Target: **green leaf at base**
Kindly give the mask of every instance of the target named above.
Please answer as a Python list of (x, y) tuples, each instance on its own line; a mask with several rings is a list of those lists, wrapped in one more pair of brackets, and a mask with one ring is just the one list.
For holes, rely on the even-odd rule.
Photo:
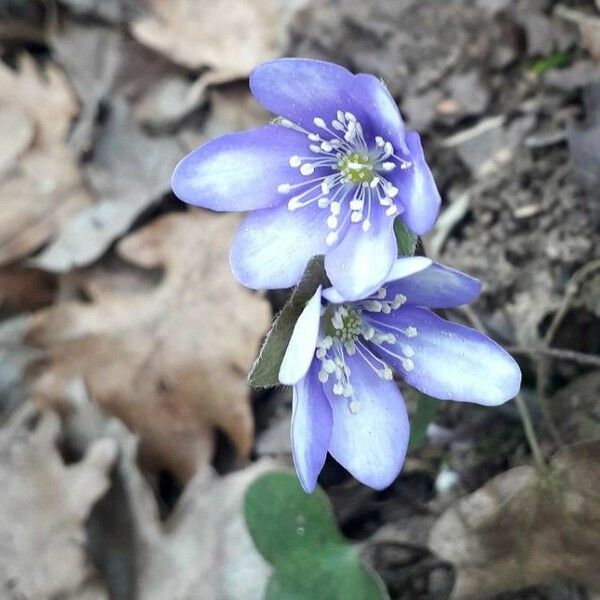
[(255, 481), (246, 492), (244, 510), (247, 527), (258, 550), (274, 567), (274, 572), (267, 588), (266, 600), (303, 600), (309, 598), (324, 600), (383, 600), (389, 598), (385, 587), (377, 575), (360, 561), (357, 548), (348, 544), (339, 531), (327, 495), (318, 487), (311, 496), (303, 492), (294, 473), (289, 472), (267, 473)]
[(396, 238), (399, 256), (413, 256), (415, 253), (417, 242), (417, 236), (410, 232), (405, 226), (400, 217), (397, 217), (394, 222), (394, 231)]
[(323, 256), (316, 256), (309, 262), (300, 282), (293, 292), (288, 302), (276, 317), (261, 349), (259, 355), (251, 369), (248, 380), (253, 387), (271, 387), (279, 385), (278, 374), (295, 325), (307, 302), (314, 294), (319, 285), (329, 288), (330, 284), (325, 272)]

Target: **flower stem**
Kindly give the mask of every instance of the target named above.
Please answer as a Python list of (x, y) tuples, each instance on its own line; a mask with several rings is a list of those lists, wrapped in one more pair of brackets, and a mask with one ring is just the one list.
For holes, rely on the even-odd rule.
[(515, 401), (523, 424), (525, 435), (533, 455), (536, 466), (540, 472), (544, 472), (546, 470), (547, 466), (545, 461), (534, 430), (530, 414), (526, 403), (521, 394), (517, 394)]

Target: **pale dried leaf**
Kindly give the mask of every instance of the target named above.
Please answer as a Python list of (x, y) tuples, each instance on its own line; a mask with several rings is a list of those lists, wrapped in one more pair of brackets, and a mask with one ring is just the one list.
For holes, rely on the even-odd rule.
[(102, 600), (109, 598), (87, 558), (85, 551), (86, 540), (84, 523), (96, 501), (103, 495), (108, 486), (108, 474), (116, 458), (116, 445), (113, 440), (103, 439), (94, 443), (80, 462), (66, 467), (56, 447), (60, 426), (58, 416), (49, 412), (38, 414), (27, 404), (24, 409), (18, 412), (0, 432), (0, 484), (3, 491), (0, 498), (0, 593), (3, 598), (27, 598), (32, 600), (53, 598)]
[(105, 277), (102, 285), (95, 288), (90, 278), (88, 290), (92, 303), (71, 302), (60, 304), (38, 315), (30, 335), (31, 340), (46, 352), (48, 363), (36, 379), (35, 388), (38, 397), (49, 403), (60, 402), (70, 381), (82, 375), (93, 399), (109, 412), (118, 416), (141, 435), (143, 449), (147, 457), (171, 470), (182, 480), (189, 479), (200, 465), (208, 463), (212, 457), (215, 429), (221, 430), (230, 438), (240, 457), (247, 457), (253, 443), (253, 424), (245, 378), (269, 321), (270, 312), (266, 301), (235, 283), (228, 269), (228, 247), (239, 218), (229, 215), (215, 215), (198, 211), (193, 213), (166, 215), (121, 242), (118, 249), (123, 258), (140, 267), (165, 269), (163, 280), (150, 291), (135, 293), (117, 289), (108, 291)]
[[(63, 75), (56, 67), (49, 65), (43, 72), (38, 69), (31, 57), (24, 55), (20, 60), (16, 71), (0, 63), (0, 103), (5, 109), (19, 114), (27, 120), (22, 122), (20, 142), (9, 153), (8, 160), (20, 158), (0, 181), (0, 264), (6, 264), (24, 257), (40, 247), (59, 231), (74, 213), (91, 203), (91, 197), (83, 185), (79, 170), (66, 146), (66, 138), (71, 121), (77, 112), (76, 100)], [(29, 126), (33, 126), (33, 133), (28, 130)]]
[(180, 65), (194, 69), (205, 67), (226, 75), (232, 80), (247, 75), (258, 63), (278, 57), (285, 47), (285, 30), (290, 11), (300, 2), (283, 3), (276, 0), (150, 0), (151, 13), (135, 22), (130, 26), (134, 37), (142, 43), (164, 54)]
[(91, 187), (99, 198), (98, 202), (80, 211), (71, 218), (56, 238), (32, 263), (46, 271), (65, 272), (75, 267), (89, 264), (101, 256), (114, 240), (126, 232), (137, 216), (168, 191), (171, 173), (182, 153), (180, 146), (173, 138), (148, 136), (137, 124), (123, 100), (112, 103), (110, 115), (96, 142), (94, 157), (86, 166), (85, 171)]
[(494, 478), (476, 492), (464, 498), (440, 517), (431, 533), (430, 546), (441, 558), (452, 563), (457, 568), (457, 578), (452, 598), (456, 600), (484, 599), (505, 592), (564, 579), (577, 581), (595, 590), (600, 590), (600, 574), (597, 567), (600, 554), (600, 539), (597, 528), (600, 517), (600, 440), (566, 447), (555, 455), (550, 472), (542, 477), (533, 467), (517, 467)]
[(35, 130), (33, 122), (29, 116), (15, 106), (5, 105), (0, 102), (0, 176), (10, 167), (15, 164), (18, 159), (29, 146), (33, 139)]

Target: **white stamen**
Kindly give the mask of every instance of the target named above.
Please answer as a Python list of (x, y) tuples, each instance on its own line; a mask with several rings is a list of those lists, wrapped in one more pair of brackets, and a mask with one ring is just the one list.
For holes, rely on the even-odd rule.
[(300, 166), (302, 161), (300, 157), (296, 155), (294, 155), (290, 157), (289, 162), (290, 167), (296, 168)]

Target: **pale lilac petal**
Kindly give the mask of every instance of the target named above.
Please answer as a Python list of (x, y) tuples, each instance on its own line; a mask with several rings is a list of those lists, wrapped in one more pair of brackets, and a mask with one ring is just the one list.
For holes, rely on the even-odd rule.
[(332, 410), (324, 394), (322, 384), (317, 380), (318, 364), (316, 360), (308, 372), (293, 388), (293, 402), (291, 428), (291, 441), (293, 461), (302, 487), (308, 493), (312, 493), (315, 489), (318, 476), (324, 464), (330, 439), (332, 427)]
[[(353, 399), (347, 398), (333, 394), (329, 384), (324, 385), (325, 392), (333, 410), (333, 426), (329, 448), (331, 455), (357, 479), (364, 484), (376, 489), (382, 489), (388, 486), (396, 479), (403, 465), (409, 438), (409, 423), (404, 401), (395, 383), (379, 377), (360, 355), (346, 356), (346, 362), (351, 370), (350, 381), (354, 391)], [(356, 412), (350, 410), (350, 404), (353, 400), (356, 404), (352, 406)]]
[(297, 169), (289, 167), (289, 159), (293, 155), (306, 153), (306, 138), (298, 132), (278, 126), (270, 125), (253, 130), (222, 136), (203, 145), (182, 159), (176, 167), (171, 182), (174, 193), (182, 200), (193, 205), (217, 211), (242, 211), (277, 206), (286, 198), (277, 192), (279, 184), (300, 182), (302, 178)]
[(391, 275), (387, 278), (390, 282), (385, 285), (388, 300), (398, 294), (402, 294), (407, 298), (405, 306), (423, 306), (433, 308), (448, 308), (470, 303), (478, 297), (482, 284), (475, 278), (471, 277), (456, 270), (437, 263), (433, 263), (426, 268), (415, 272), (402, 278), (396, 278)]
[[(315, 129), (313, 121), (315, 117), (324, 118), (328, 124), (335, 118), (337, 110), (352, 111), (356, 112), (353, 98), (350, 92), (354, 76), (347, 69), (331, 63), (310, 59), (286, 58), (267, 62), (257, 67), (250, 75), (250, 87), (257, 100), (267, 109), (311, 131)], [(359, 118), (363, 115), (355, 115)]]
[(403, 121), (397, 105), (383, 82), (375, 76), (368, 74), (359, 74), (353, 77), (353, 93), (356, 100), (370, 116), (372, 128), (377, 134), (393, 144), (397, 151), (404, 152), (406, 148), (405, 141), (405, 130)]
[(521, 372), (516, 362), (506, 351), (488, 337), (473, 329), (444, 320), (428, 310), (414, 307), (404, 307), (387, 315), (379, 314), (369, 317), (371, 324), (383, 331), (395, 333), (397, 340), (393, 346), (386, 343), (380, 346), (373, 346), (377, 353), (411, 385), (434, 398), (477, 403), (490, 406), (501, 404), (514, 397), (519, 391), (521, 380)]
[(234, 277), (245, 286), (254, 289), (274, 289), (291, 287), (299, 281), (309, 260), (315, 255), (324, 254), (328, 248), (325, 241), (328, 231), (322, 210), (315, 205), (293, 212), (288, 210), (287, 204), (276, 208), (255, 211), (247, 216), (240, 226), (232, 245), (230, 256), (230, 264)]
[(431, 259), (419, 256), (415, 256), (413, 257), (402, 257), (397, 259), (394, 263), (387, 277), (385, 278), (384, 283), (390, 282), (411, 276), (428, 268), (432, 263)]
[(364, 233), (360, 224), (352, 224), (348, 229), (338, 245), (331, 249), (325, 258), (325, 268), (330, 281), (342, 297), (347, 300), (355, 300), (366, 297), (378, 289), (392, 268), (397, 255), (397, 247), (391, 219), (381, 218), (374, 221), (370, 230)]
[(406, 144), (410, 153), (408, 157), (412, 164), (411, 168), (403, 169), (395, 169), (389, 174), (389, 178), (399, 190), (398, 198), (404, 209), (401, 218), (409, 230), (418, 235), (422, 235), (429, 231), (436, 221), (440, 206), (441, 198), (431, 172), (425, 158), (419, 135), (413, 131), (405, 133)]
[(306, 374), (313, 360), (319, 329), (321, 306), (321, 286), (319, 286), (313, 296), (306, 304), (296, 323), (282, 362), (280, 367), (279, 376), (280, 383), (287, 385), (294, 385)]

